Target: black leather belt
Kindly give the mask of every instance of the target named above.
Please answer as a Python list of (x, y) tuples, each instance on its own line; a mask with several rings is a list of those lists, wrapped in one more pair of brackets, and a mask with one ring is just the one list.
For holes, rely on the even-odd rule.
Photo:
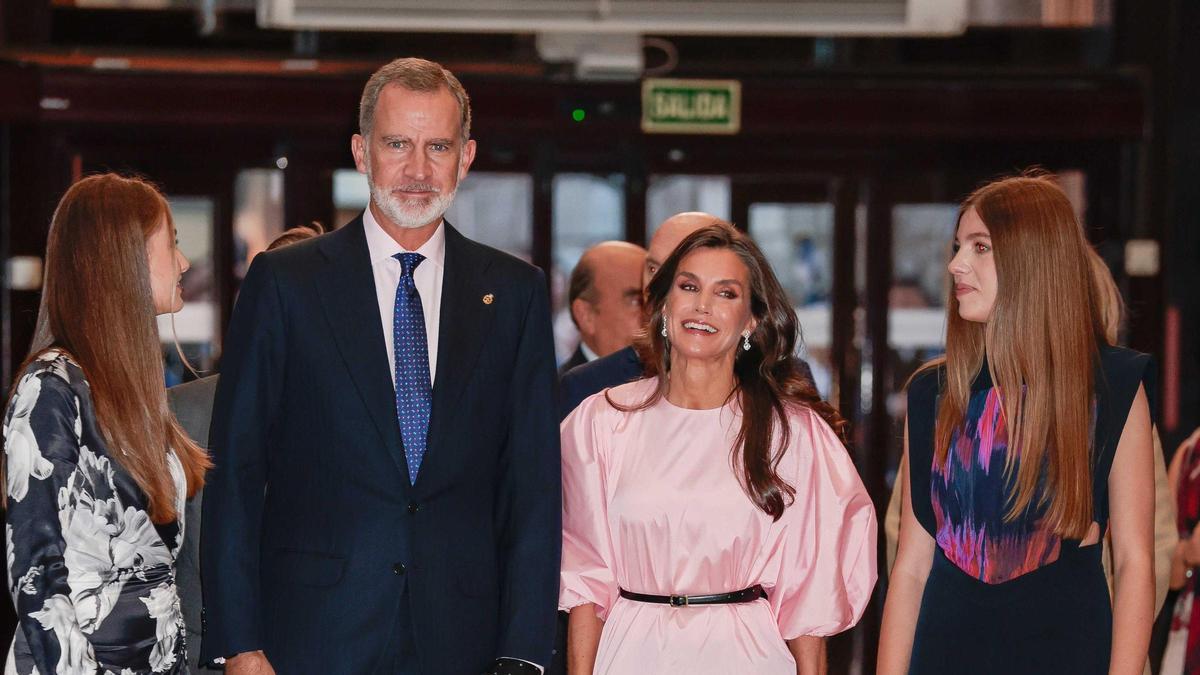
[(717, 594), (683, 596), (685, 595), (653, 595), (632, 592), (624, 589), (620, 589), (620, 596), (630, 600), (647, 603), (666, 604), (676, 607), (684, 607), (694, 605), (734, 604), (747, 603), (768, 598), (767, 594), (760, 584), (749, 588), (734, 592)]

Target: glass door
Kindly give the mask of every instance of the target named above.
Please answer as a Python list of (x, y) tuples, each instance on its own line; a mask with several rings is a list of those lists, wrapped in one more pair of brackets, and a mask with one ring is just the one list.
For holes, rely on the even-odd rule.
[(734, 177), (732, 187), (732, 215), (735, 223), (750, 234), (763, 251), (796, 309), (801, 331), (798, 355), (808, 363), (819, 393), (839, 408), (846, 419), (857, 419), (858, 359), (855, 344), (857, 291), (855, 287), (855, 198), (853, 186), (835, 177), (759, 180)]

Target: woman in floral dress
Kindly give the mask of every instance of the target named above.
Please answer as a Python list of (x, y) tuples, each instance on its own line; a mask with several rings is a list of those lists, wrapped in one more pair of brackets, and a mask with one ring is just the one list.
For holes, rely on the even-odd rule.
[(185, 498), (201, 486), (208, 457), (184, 434), (168, 411), (155, 315), (177, 311), (183, 306), (179, 281), (188, 264), (176, 247), (174, 226), (165, 199), (154, 187), (140, 180), (107, 174), (89, 177), (70, 187), (56, 210), (49, 233), (44, 291), (32, 351), (12, 393), (4, 419), (4, 472), (8, 582), (19, 621), (5, 673), (115, 674), (186, 672), (184, 627), (174, 580), (175, 558), (183, 539)]

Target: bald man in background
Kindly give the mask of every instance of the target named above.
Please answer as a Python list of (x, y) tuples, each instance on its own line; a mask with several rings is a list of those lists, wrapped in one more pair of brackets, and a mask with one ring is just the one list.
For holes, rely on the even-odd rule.
[(571, 274), (568, 286), (569, 309), (573, 322), (580, 334), (580, 343), (572, 357), (558, 370), (560, 378), (573, 368), (620, 350), (630, 345), (636, 332), (642, 325), (642, 305), (643, 293), (641, 276), (647, 252), (642, 246), (620, 241), (606, 241), (591, 247), (582, 255)]
[[(606, 388), (623, 384), (641, 376), (643, 368), (633, 347), (628, 346), (611, 354), (574, 368), (561, 377), (559, 392), (559, 416), (562, 420), (587, 397)], [(641, 271), (643, 294), (653, 276), (678, 245), (690, 234), (721, 219), (708, 213), (698, 212), (685, 212), (674, 215), (663, 221), (652, 237)]]

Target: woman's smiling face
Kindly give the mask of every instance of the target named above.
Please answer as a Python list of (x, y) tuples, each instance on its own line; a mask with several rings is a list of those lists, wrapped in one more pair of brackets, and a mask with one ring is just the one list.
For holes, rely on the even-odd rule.
[(727, 249), (700, 248), (681, 259), (664, 307), (669, 342), (673, 356), (694, 359), (718, 359), (732, 355), (742, 342), (743, 333), (754, 329), (751, 307), (751, 287), (748, 268), (735, 253)]

